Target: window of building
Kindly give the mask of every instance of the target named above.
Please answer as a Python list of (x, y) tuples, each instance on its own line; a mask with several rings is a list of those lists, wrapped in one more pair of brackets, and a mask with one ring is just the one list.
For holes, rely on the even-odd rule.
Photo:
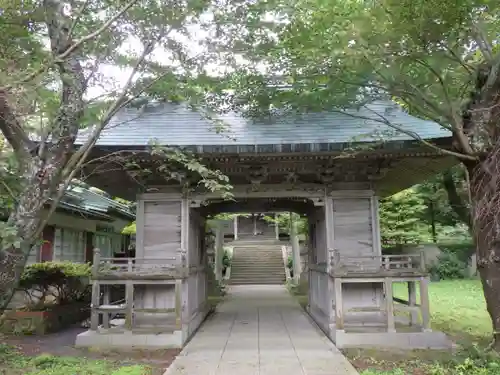
[(100, 251), (100, 256), (106, 258), (108, 258), (113, 257), (112, 244), (111, 238), (109, 234), (107, 232), (106, 234), (100, 233), (96, 233), (95, 238), (95, 248), (98, 248)]
[(53, 260), (58, 261), (85, 262), (85, 239), (84, 232), (71, 229), (63, 228), (56, 228), (55, 235)]

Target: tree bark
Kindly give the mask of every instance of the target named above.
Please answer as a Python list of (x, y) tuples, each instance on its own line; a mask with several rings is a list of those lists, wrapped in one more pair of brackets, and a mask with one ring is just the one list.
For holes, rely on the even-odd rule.
[[(49, 201), (49, 185), (56, 177), (57, 169), (52, 169), (48, 170), (36, 162), (37, 158), (33, 158), (25, 171), (23, 184), (25, 188), (21, 193), (18, 201), (13, 212), (9, 216), (8, 222), (9, 227), (15, 229), (15, 236), (21, 246), (9, 244), (2, 244), (0, 255), (0, 316), (7, 307), (17, 288), (19, 280), (30, 252), (39, 240), (37, 236), (45, 221), (44, 212), (44, 207)], [(62, 168), (62, 163), (55, 165), (56, 168)]]
[(483, 288), (487, 309), (492, 321), (493, 339), (492, 348), (500, 353), (500, 300), (499, 296), (500, 284), (500, 209), (497, 205), (500, 201), (500, 175), (493, 174), (491, 167), (492, 163), (500, 166), (500, 153), (493, 151), (486, 160), (473, 165), (468, 165), (469, 172), (471, 177), (471, 195), (474, 214), (472, 220), (477, 259), (477, 265)]
[[(86, 82), (76, 47), (72, 53), (66, 53), (73, 45), (70, 33), (71, 20), (64, 11), (64, 4), (58, 0), (44, 0), (45, 15), (52, 53), (55, 58), (61, 84), (61, 97), (58, 112), (51, 127), (51, 140), (43, 144), (35, 154), (26, 144), (29, 139), (13, 114), (4, 93), (0, 93), (0, 117), (6, 121), (0, 121), (0, 129), (18, 155), (22, 151), (21, 183), (24, 188), (19, 197), (16, 205), (8, 220), (9, 227), (15, 230), (15, 237), (23, 246), (2, 243), (0, 258), (0, 316), (6, 309), (14, 294), (29, 254), (45, 224), (44, 209), (45, 205), (52, 200), (52, 204), (57, 204), (60, 198), (60, 192), (65, 186), (67, 177), (62, 173), (71, 155), (84, 109), (84, 96)], [(66, 52), (64, 60), (58, 57)], [(6, 118), (3, 114), (10, 114)]]
[(470, 228), (472, 227), (471, 217), (469, 209), (462, 199), (459, 194), (454, 180), (453, 175), (451, 170), (448, 170), (443, 173), (443, 185), (447, 193), (448, 202), (454, 212), (460, 220), (464, 223)]

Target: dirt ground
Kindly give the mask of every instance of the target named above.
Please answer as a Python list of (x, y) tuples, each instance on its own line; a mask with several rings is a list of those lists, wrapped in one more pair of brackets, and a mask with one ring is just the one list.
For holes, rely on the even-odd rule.
[(180, 351), (179, 349), (143, 350), (139, 350), (117, 351), (113, 350), (103, 351), (95, 349), (74, 348), (75, 339), (78, 334), (85, 331), (85, 328), (75, 327), (60, 332), (39, 336), (0, 336), (0, 342), (14, 346), (22, 353), (29, 356), (36, 356), (42, 354), (50, 354), (56, 356), (83, 357), (91, 359), (102, 359), (119, 362), (125, 364), (142, 364), (150, 366), (153, 370), (153, 375), (159, 375), (163, 374), (165, 370), (173, 361)]
[(362, 349), (344, 349), (343, 352), (353, 365), (359, 372), (366, 370), (377, 371), (381, 372), (388, 371), (393, 371), (398, 368), (404, 371), (404, 375), (428, 375), (432, 373), (429, 368), (422, 365), (430, 365), (434, 363), (445, 362), (449, 361), (454, 357), (455, 352), (451, 350), (404, 350)]

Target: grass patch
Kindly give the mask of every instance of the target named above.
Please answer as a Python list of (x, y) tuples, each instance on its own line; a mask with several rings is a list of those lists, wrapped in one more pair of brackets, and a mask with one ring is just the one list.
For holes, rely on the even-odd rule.
[[(500, 361), (497, 356), (483, 353), (482, 349), (489, 343), (492, 331), (490, 318), (487, 312), (480, 280), (454, 280), (429, 283), (429, 292), (432, 328), (447, 333), (456, 343), (461, 345), (462, 349), (454, 352), (448, 351), (422, 350), (416, 351), (349, 350), (345, 353), (363, 375), (500, 375)], [(394, 290), (396, 297), (407, 298), (406, 284), (394, 284)]]
[[(345, 353), (362, 375), (500, 375), (500, 360), (494, 355), (485, 354), (482, 349), (490, 342), (492, 331), (491, 320), (487, 312), (481, 282), (477, 280), (453, 280), (449, 281), (431, 282), (429, 286), (429, 292), (432, 328), (446, 333), (457, 343), (461, 345), (462, 349), (458, 351), (419, 350), (409, 351), (366, 349), (345, 350)], [(394, 292), (397, 297), (407, 299), (407, 284), (394, 284)], [(307, 296), (299, 293), (293, 287), (289, 289), (301, 305), (307, 304)]]
[(5, 375), (71, 375), (75, 374), (82, 375), (148, 375), (152, 374), (152, 368), (142, 365), (129, 365), (125, 366), (116, 362), (101, 360), (95, 360), (79, 357), (61, 357), (48, 354), (44, 354), (34, 357), (22, 355), (11, 347), (6, 345), (0, 344), (0, 374)]
[[(454, 280), (450, 281), (431, 282), (429, 286), (429, 292), (432, 328), (446, 333), (459, 343), (463, 343), (467, 345), (478, 342), (481, 346), (485, 345), (489, 342), (492, 332), (491, 320), (487, 311), (480, 280)], [(400, 284), (394, 284), (395, 296), (402, 298), (407, 298), (407, 294), (406, 285)]]

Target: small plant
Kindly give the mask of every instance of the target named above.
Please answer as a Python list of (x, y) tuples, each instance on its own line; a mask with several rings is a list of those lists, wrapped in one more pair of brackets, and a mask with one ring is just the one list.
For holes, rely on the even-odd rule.
[(224, 248), (224, 251), (222, 259), (222, 274), (225, 275), (228, 268), (231, 267), (232, 258), (232, 254), (230, 250), (228, 248)]
[(447, 252), (443, 252), (439, 257), (437, 262), (431, 266), (429, 270), (431, 274), (434, 278), (441, 279), (462, 279), (466, 277), (466, 271), (467, 265), (456, 254)]
[(293, 263), (293, 257), (291, 256), (289, 256), (287, 262), (287, 268), (289, 269), (290, 273), (290, 277), (294, 278), (293, 277), (293, 268), (294, 270)]
[(47, 309), (52, 305), (59, 305), (68, 304), (76, 302), (89, 302), (91, 289), (88, 281), (91, 271), (90, 265), (70, 262), (44, 262), (30, 265), (25, 268), (20, 280), (19, 288), (24, 291), (28, 298), (29, 302), (25, 309), (33, 311), (39, 311)]

